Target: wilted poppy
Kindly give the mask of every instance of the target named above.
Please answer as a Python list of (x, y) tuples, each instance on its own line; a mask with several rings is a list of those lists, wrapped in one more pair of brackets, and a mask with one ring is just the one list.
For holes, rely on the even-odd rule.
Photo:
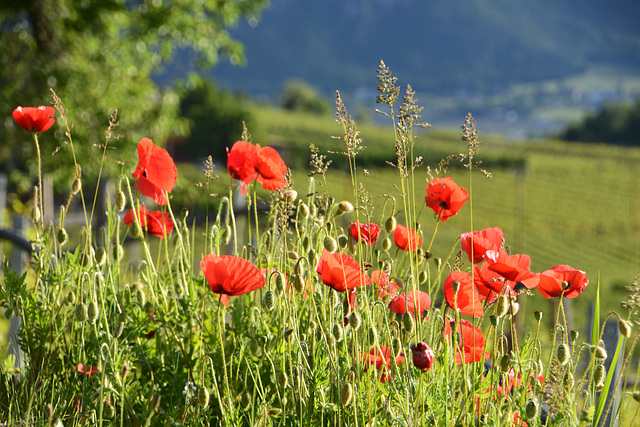
[(137, 179), (135, 183), (136, 187), (141, 194), (153, 198), (160, 205), (166, 205), (168, 201), (164, 192), (170, 193), (174, 187), (177, 179), (177, 169), (173, 160), (167, 151), (163, 148), (154, 145), (152, 140), (148, 138), (143, 138), (138, 145), (138, 149), (139, 162), (132, 176)]
[(431, 369), (435, 360), (435, 355), (433, 351), (426, 343), (422, 342), (418, 342), (417, 344), (411, 345), (412, 355), (413, 364), (419, 369), (424, 372), (426, 372)]
[(466, 188), (460, 187), (449, 177), (437, 178), (429, 182), (426, 189), (426, 195), (425, 199), (428, 206), (434, 210), (435, 214), (439, 215), (440, 221), (447, 221), (451, 216), (456, 215), (459, 210), (469, 198), (468, 193)]
[(266, 283), (265, 278), (258, 267), (246, 259), (234, 256), (226, 255), (219, 256), (214, 254), (209, 254), (202, 259), (200, 265), (202, 270), (211, 290), (215, 293), (228, 296), (235, 296), (247, 293), (263, 287)]
[(357, 242), (361, 241), (368, 245), (374, 245), (376, 242), (380, 232), (380, 228), (377, 224), (373, 223), (359, 223), (357, 221), (349, 226), (349, 233), (354, 239)]
[(86, 366), (82, 363), (78, 363), (77, 367), (77, 371), (88, 376), (92, 376), (96, 374), (98, 371), (98, 367), (94, 366)]
[(574, 298), (581, 294), (587, 286), (589, 282), (585, 272), (574, 268), (568, 265), (559, 265), (549, 270), (540, 273), (539, 278), (540, 280), (537, 288), (543, 296), (549, 299), (562, 296), (568, 298)]
[(362, 270), (356, 260), (347, 254), (331, 253), (324, 248), (316, 270), (321, 277), (322, 282), (339, 292), (344, 292), (349, 289), (372, 284), (371, 280)]
[(497, 273), (504, 277), (510, 281), (522, 283), (526, 288), (530, 289), (534, 288), (538, 285), (539, 279), (538, 275), (530, 271), (529, 267), (531, 260), (529, 256), (521, 254), (508, 255), (503, 251), (498, 251), (488, 250), (483, 256), (485, 260), (489, 265), (488, 269)]
[(257, 143), (257, 155), (255, 169), (258, 173), (257, 180), (262, 185), (264, 189), (269, 191), (280, 190), (284, 188), (286, 183), (286, 178), (287, 168), (281, 157), (276, 150), (271, 147), (261, 147)]
[[(167, 233), (173, 230), (174, 224), (169, 213), (165, 213), (158, 211), (151, 212), (146, 210), (144, 206), (140, 206), (138, 212), (141, 228), (151, 234), (164, 239)], [(134, 210), (130, 209), (125, 215), (123, 221), (127, 226), (131, 226), (135, 221)]]
[[(361, 353), (361, 357), (364, 363), (364, 371), (366, 372), (370, 366), (375, 365), (376, 370), (381, 371), (382, 373), (380, 381), (385, 383), (388, 377), (388, 373), (391, 368), (391, 362), (392, 348), (385, 346), (381, 346), (372, 348), (369, 353)], [(404, 354), (399, 354), (395, 359), (396, 365), (400, 365), (405, 362)]]
[(407, 311), (415, 316), (417, 311), (421, 316), (423, 312), (431, 308), (431, 299), (427, 293), (419, 290), (415, 290), (413, 291), (403, 292), (397, 296), (389, 303), (388, 308), (394, 313), (399, 314), (403, 314)]
[(501, 249), (503, 242), (503, 231), (498, 227), (493, 227), (471, 233), (471, 232), (461, 234), (461, 249), (467, 253), (470, 262), (475, 263), (479, 263), (483, 261), (484, 254), (489, 250), (499, 251)]
[[(470, 322), (462, 318), (458, 323), (457, 334), (456, 363), (459, 365), (487, 360), (490, 354), (484, 350), (485, 340), (480, 329), (476, 327)], [(457, 323), (452, 320), (445, 320), (444, 336), (451, 336), (453, 329), (451, 327)]]
[[(478, 291), (470, 274), (463, 271), (453, 271), (444, 282), (443, 287), (445, 298), (449, 306), (454, 309), (459, 309), (462, 314), (474, 317), (481, 317), (485, 314), (481, 303), (485, 298)], [(454, 285), (457, 281), (458, 287), (457, 295), (454, 289)]]
[(377, 284), (378, 288), (378, 296), (381, 300), (386, 297), (395, 297), (400, 286), (384, 271), (380, 270), (376, 270), (371, 273), (371, 278), (373, 282)]
[(12, 115), (14, 119), (24, 130), (32, 132), (43, 132), (51, 128), (55, 121), (55, 108), (50, 106), (28, 107), (23, 107), (19, 106), (13, 111)]
[(416, 231), (414, 229), (407, 227), (398, 224), (393, 232), (394, 240), (395, 244), (402, 250), (407, 251), (415, 251), (418, 246), (422, 245), (422, 236), (417, 235)]

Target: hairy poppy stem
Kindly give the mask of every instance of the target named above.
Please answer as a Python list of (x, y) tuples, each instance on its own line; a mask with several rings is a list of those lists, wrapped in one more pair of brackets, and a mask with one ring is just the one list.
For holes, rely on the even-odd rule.
[(43, 223), (45, 214), (43, 200), (42, 172), (41, 171), (41, 156), (39, 144), (37, 136), (37, 132), (33, 132), (36, 149), (37, 154), (38, 176), (38, 182), (39, 194), (38, 199), (34, 201), (36, 206), (40, 209), (40, 222)]

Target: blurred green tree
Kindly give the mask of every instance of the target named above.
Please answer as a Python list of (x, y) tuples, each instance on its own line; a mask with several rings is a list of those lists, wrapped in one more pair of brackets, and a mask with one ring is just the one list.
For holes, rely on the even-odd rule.
[(302, 80), (292, 79), (287, 81), (284, 85), (282, 93), (280, 97), (279, 103), (281, 107), (288, 110), (305, 112), (323, 115), (327, 114), (331, 111), (331, 107), (326, 99), (311, 86)]
[(559, 137), (564, 140), (586, 142), (604, 143), (627, 146), (636, 146), (640, 145), (640, 99), (637, 99), (634, 104), (616, 104), (606, 105), (598, 111), (587, 116), (580, 122), (572, 124), (560, 133)]
[[(174, 87), (159, 85), (154, 77), (177, 74), (183, 66), (212, 67), (224, 57), (236, 64), (244, 63), (243, 47), (229, 36), (227, 29), (244, 17), (255, 18), (269, 0), (105, 0), (97, 1), (75, 0), (5, 0), (0, 3), (0, 115), (4, 118), (0, 123), (0, 170), (12, 171), (10, 179), (12, 190), (26, 197), (31, 193), (31, 177), (35, 176), (34, 150), (31, 136), (20, 129), (11, 118), (11, 112), (18, 105), (27, 106), (48, 105), (52, 100), (48, 89), (53, 87), (68, 111), (67, 118), (73, 125), (71, 132), (75, 149), (85, 175), (96, 174), (110, 116), (114, 109), (118, 110), (119, 128), (115, 131), (125, 136), (120, 141), (110, 141), (108, 169), (115, 173), (132, 168), (137, 162), (135, 147), (140, 138), (146, 136), (161, 144), (170, 136), (186, 134), (187, 122), (179, 117), (179, 97)], [(73, 171), (70, 151), (66, 145), (65, 130), (57, 114), (57, 124), (41, 137), (44, 170), (65, 178), (65, 185), (69, 184)]]

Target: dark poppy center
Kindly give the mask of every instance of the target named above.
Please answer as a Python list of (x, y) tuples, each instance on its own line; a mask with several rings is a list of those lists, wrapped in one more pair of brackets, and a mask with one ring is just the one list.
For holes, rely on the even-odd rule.
[(449, 209), (449, 205), (446, 201), (442, 200), (438, 200), (437, 202), (438, 206), (442, 209)]

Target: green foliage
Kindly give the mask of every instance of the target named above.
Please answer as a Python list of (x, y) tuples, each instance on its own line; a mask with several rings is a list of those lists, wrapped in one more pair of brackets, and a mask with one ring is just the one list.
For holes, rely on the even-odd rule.
[(177, 160), (195, 160), (211, 155), (215, 161), (222, 164), (226, 163), (226, 149), (239, 139), (243, 132), (243, 123), (250, 130), (254, 139), (260, 141), (259, 135), (260, 131), (249, 108), (229, 92), (217, 89), (212, 82), (192, 77), (189, 83), (180, 96), (180, 116), (188, 121), (189, 129), (189, 134), (176, 148)]
[[(116, 107), (121, 118), (120, 129), (125, 138), (111, 147), (116, 149), (106, 167), (112, 176), (118, 174), (122, 163), (130, 165), (135, 154), (135, 144), (143, 137), (149, 137), (161, 145), (169, 135), (186, 134), (186, 122), (179, 118), (179, 97), (173, 88), (159, 86), (153, 79), (174, 59), (177, 52), (190, 52), (190, 61), (197, 65), (209, 67), (228, 57), (236, 64), (244, 61), (242, 46), (230, 37), (226, 29), (244, 16), (256, 16), (267, 0), (191, 0), (179, 2), (152, 0), (129, 1), (117, 0), (90, 2), (75, 0), (4, 1), (0, 7), (0, 108), (0, 116), (6, 118), (0, 125), (0, 137), (4, 141), (0, 149), (0, 162), (4, 168), (22, 172), (11, 177), (13, 188), (25, 176), (34, 176), (33, 148), (28, 136), (10, 118), (12, 110), (19, 105), (26, 106), (47, 105), (50, 99), (49, 88), (53, 88), (62, 99), (69, 113), (67, 119), (74, 128), (77, 159), (86, 165), (102, 151), (94, 146), (104, 143), (104, 132), (110, 115)], [(47, 158), (55, 152), (55, 162), (45, 162), (47, 172), (62, 176), (70, 183), (73, 163), (65, 134), (67, 130), (59, 121), (42, 139), (42, 153)], [(32, 190), (24, 182), (18, 189), (24, 200)], [(97, 169), (86, 167), (87, 176), (95, 177)]]
[(617, 105), (607, 105), (597, 112), (586, 117), (580, 122), (570, 126), (560, 134), (560, 138), (567, 141), (596, 142), (628, 146), (640, 146), (640, 98), (634, 104), (630, 105), (625, 104)]
[(321, 115), (325, 115), (329, 113), (331, 109), (327, 101), (312, 87), (303, 81), (294, 79), (286, 82), (279, 99), (280, 106), (286, 110), (297, 111)]

